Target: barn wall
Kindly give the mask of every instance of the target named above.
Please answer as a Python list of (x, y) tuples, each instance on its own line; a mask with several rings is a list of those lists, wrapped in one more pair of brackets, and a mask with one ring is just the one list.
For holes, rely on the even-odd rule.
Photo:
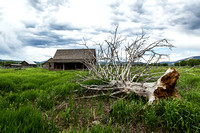
[(54, 63), (50, 63), (50, 67), (49, 68), (50, 70), (54, 70)]
[(20, 63), (23, 65), (21, 66), (28, 66), (29, 64), (25, 62)]
[(45, 62), (45, 63), (41, 66), (45, 69), (53, 70), (54, 68), (54, 63)]
[(50, 63), (46, 62), (42, 64), (42, 67), (45, 69), (49, 69), (49, 64)]

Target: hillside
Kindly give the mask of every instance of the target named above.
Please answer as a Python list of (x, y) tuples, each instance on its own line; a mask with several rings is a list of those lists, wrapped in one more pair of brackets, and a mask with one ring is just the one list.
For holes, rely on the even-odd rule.
[[(20, 63), (24, 61), (24, 60), (19, 61), (21, 60), (6, 60), (0, 59), (0, 62), (6, 62), (11, 61), (16, 63)], [(45, 62), (46, 61), (37, 62), (39, 61), (32, 61), (35, 62), (37, 64), (41, 64)]]
[(179, 62), (183, 60), (196, 59), (200, 59), (200, 56), (193, 56), (179, 60), (171, 62), (159, 62), (162, 64), (166, 63), (170, 65), (175, 64), (173, 63)]
[(185, 58), (174, 62), (179, 62), (183, 60), (196, 59), (200, 59), (200, 56), (193, 56), (186, 58)]

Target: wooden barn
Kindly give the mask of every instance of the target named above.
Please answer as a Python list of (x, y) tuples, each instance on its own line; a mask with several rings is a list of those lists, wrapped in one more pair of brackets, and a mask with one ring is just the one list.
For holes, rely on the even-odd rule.
[(95, 62), (96, 60), (96, 53), (95, 49), (58, 49), (55, 54), (53, 58), (51, 58), (45, 62), (43, 64), (43, 68), (51, 70), (80, 70), (87, 69), (87, 68), (84, 64), (84, 62), (89, 61)]
[(19, 64), (8, 64), (4, 67), (9, 68), (24, 68), (37, 67), (37, 64), (35, 62), (31, 61), (23, 61)]
[(9, 68), (21, 68), (23, 66), (20, 64), (8, 64), (4, 67)]
[(31, 61), (24, 61), (20, 63), (23, 68), (32, 67), (37, 67), (37, 64), (35, 62)]

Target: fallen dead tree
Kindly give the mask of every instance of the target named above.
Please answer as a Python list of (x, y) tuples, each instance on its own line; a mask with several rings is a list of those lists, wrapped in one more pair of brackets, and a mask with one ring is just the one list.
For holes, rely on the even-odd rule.
[[(163, 75), (158, 77), (162, 72), (150, 72), (153, 68), (152, 63), (158, 63), (161, 58), (167, 56), (167, 54), (158, 53), (153, 49), (164, 48), (170, 48), (175, 47), (169, 43), (166, 39), (160, 40), (147, 45), (148, 36), (147, 38), (142, 31), (142, 35), (138, 37), (131, 43), (127, 42), (121, 35), (118, 35), (118, 26), (116, 26), (114, 33), (110, 34), (113, 35), (103, 43), (95, 43), (98, 48), (97, 56), (93, 56), (97, 61), (85, 61), (84, 63), (87, 67), (89, 69), (90, 75), (89, 77), (81, 77), (85, 80), (92, 79), (97, 79), (105, 82), (105, 85), (85, 85), (78, 82), (78, 84), (87, 90), (95, 91), (100, 92), (95, 95), (88, 96), (84, 96), (81, 98), (90, 98), (104, 95), (108, 95), (104, 92), (107, 91), (111, 92), (109, 95), (110, 97), (115, 97), (122, 93), (127, 94), (134, 93), (140, 96), (144, 97), (148, 99), (148, 104), (151, 105), (155, 99), (167, 98), (172, 97), (179, 97), (178, 91), (174, 88), (179, 77), (179, 73), (174, 68), (170, 67)], [(84, 39), (83, 43), (89, 50), (89, 47)], [(104, 63), (102, 66), (102, 62)], [(157, 81), (154, 80), (157, 79)]]

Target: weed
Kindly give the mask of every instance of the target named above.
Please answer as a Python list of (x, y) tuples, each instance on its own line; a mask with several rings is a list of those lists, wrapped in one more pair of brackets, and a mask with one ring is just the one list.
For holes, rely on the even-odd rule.
[(72, 111), (70, 107), (68, 108), (66, 108), (65, 111), (65, 120), (68, 124), (70, 121), (70, 119)]

